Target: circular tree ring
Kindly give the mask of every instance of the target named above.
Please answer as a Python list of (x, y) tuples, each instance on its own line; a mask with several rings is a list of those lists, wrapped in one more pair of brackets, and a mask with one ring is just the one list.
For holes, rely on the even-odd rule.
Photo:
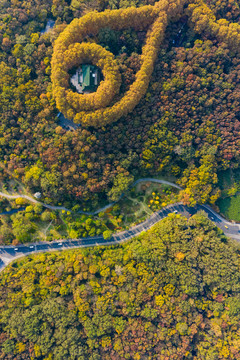
[[(83, 111), (88, 111), (108, 106), (119, 91), (121, 83), (121, 77), (116, 60), (114, 59), (114, 55), (101, 46), (95, 43), (74, 43), (62, 54), (61, 69), (54, 80), (54, 92), (56, 101), (60, 100), (59, 97), (64, 97), (69, 111), (72, 107), (76, 112)], [(95, 92), (88, 94), (80, 94), (73, 91), (69, 88), (69, 79), (70, 77), (68, 71), (74, 67), (81, 65), (82, 64), (92, 64), (100, 68), (102, 71), (104, 78)]]

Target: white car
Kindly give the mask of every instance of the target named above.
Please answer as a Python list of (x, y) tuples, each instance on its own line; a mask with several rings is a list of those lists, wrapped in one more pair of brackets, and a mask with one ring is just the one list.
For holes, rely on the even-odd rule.
[(58, 246), (61, 246), (62, 244), (63, 243), (58, 243)]
[(35, 247), (34, 246), (30, 246), (31, 249)]
[(179, 212), (176, 210), (175, 209), (173, 213), (175, 213), (175, 214)]
[(17, 249), (19, 248), (14, 248), (15, 251), (19, 250)]

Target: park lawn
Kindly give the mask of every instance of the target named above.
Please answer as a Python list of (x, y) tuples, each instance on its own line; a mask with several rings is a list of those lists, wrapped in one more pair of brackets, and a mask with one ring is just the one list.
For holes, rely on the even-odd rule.
[(227, 193), (227, 192), (230, 188), (238, 186), (240, 187), (240, 169), (226, 169), (228, 170), (219, 171), (218, 174), (218, 185), (223, 192)]
[(218, 200), (217, 203), (216, 203), (220, 210), (220, 213), (226, 218), (230, 220), (234, 220), (235, 221), (240, 222), (240, 193), (237, 193), (235, 196), (223, 198)]

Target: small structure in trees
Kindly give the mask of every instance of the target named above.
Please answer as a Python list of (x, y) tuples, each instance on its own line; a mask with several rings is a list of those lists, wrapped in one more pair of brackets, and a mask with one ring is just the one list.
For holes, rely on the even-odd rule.
[(36, 192), (34, 195), (34, 196), (36, 199), (40, 199), (41, 197), (41, 193), (40, 192)]
[(85, 93), (95, 91), (98, 86), (100, 82), (100, 72), (98, 68), (92, 65), (86, 64), (85, 65), (81, 65), (77, 70), (75, 74), (71, 77), (70, 81), (71, 83), (76, 89), (79, 93)]

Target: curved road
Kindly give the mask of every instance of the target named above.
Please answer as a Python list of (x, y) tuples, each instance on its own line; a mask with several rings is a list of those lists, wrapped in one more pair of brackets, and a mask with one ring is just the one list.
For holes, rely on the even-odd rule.
[[(61, 206), (52, 206), (38, 201), (32, 197), (27, 195), (21, 194), (17, 194), (13, 195), (7, 194), (0, 192), (0, 196), (10, 199), (24, 198), (31, 202), (35, 203), (36, 204), (41, 204), (42, 206), (47, 208), (51, 210), (63, 210), (72, 212), (71, 210)], [(152, 178), (142, 178), (137, 180), (129, 187), (131, 188), (138, 184), (142, 182), (153, 182), (172, 186), (180, 190), (182, 189), (181, 187), (173, 183), (163, 180)], [(91, 215), (95, 215), (101, 212), (106, 210), (111, 207), (119, 201), (124, 195), (124, 193), (122, 193), (118, 201), (110, 203), (103, 207), (93, 212), (89, 212), (79, 211), (77, 212), (81, 214)]]
[(114, 234), (109, 240), (105, 240), (102, 235), (95, 237), (91, 237), (79, 239), (68, 239), (60, 241), (48, 242), (40, 242), (33, 244), (27, 244), (15, 246), (0, 246), (0, 271), (4, 269), (9, 263), (16, 259), (33, 253), (68, 249), (104, 245), (112, 245), (124, 242), (136, 236), (149, 229), (159, 221), (168, 216), (169, 213), (179, 213), (187, 217), (189, 217), (198, 211), (204, 210), (208, 217), (212, 221), (228, 236), (237, 240), (240, 240), (240, 225), (228, 222), (217, 214), (217, 213), (208, 206), (201, 205), (191, 208), (180, 203), (176, 203), (168, 206), (156, 212), (143, 222), (127, 230), (120, 232)]

